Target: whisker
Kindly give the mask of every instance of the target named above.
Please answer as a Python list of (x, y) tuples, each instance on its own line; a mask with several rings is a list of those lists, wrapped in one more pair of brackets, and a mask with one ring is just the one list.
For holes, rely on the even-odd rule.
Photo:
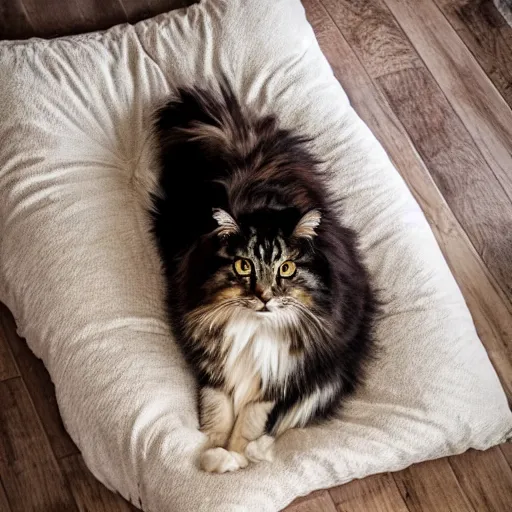
[[(242, 299), (227, 299), (219, 303), (212, 305), (201, 306), (186, 315), (186, 324), (189, 326), (187, 330), (190, 334), (198, 330), (203, 330), (202, 327), (208, 324), (208, 332), (212, 331), (215, 325), (224, 314), (225, 310), (236, 305), (240, 305), (247, 304), (247, 301)], [(223, 321), (227, 321), (227, 317), (224, 317)]]

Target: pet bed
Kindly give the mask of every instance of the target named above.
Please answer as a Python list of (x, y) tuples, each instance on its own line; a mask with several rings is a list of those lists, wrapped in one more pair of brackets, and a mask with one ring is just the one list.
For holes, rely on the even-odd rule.
[[(14, 314), (20, 333), (50, 371), (65, 426), (82, 452), (86, 464), (100, 481), (146, 511), (259, 511), (280, 509), (300, 495), (378, 472), (397, 470), (419, 461), (496, 445), (511, 435), (512, 417), (499, 381), (478, 338), (467, 307), (419, 207), (378, 143), (353, 110), (320, 50), (299, 0), (204, 0), (200, 4), (136, 24), (119, 26), (105, 32), (52, 40), (0, 43), (0, 298)], [(163, 300), (163, 284), (156, 247), (148, 231), (147, 204), (155, 170), (149, 124), (150, 111), (180, 85), (201, 85), (224, 73), (243, 102), (262, 113), (276, 113), (284, 126), (312, 137), (315, 151), (323, 158), (332, 189), (342, 199), (346, 222), (360, 234), (362, 251), (386, 306), (376, 332), (382, 350), (378, 361), (371, 366), (368, 382), (347, 404), (342, 418), (321, 426), (288, 432), (277, 441), (275, 462), (262, 463), (232, 474), (217, 475), (200, 472), (196, 461), (205, 437), (198, 431), (195, 383), (168, 329)]]

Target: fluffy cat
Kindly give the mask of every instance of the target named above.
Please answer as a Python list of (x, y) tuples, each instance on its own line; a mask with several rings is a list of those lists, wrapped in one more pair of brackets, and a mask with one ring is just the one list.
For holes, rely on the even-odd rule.
[(168, 310), (175, 336), (199, 383), (200, 425), (210, 441), (199, 462), (203, 469), (212, 472), (234, 471), (252, 462), (272, 459), (273, 438), (290, 429), (332, 416), (361, 379), (364, 365), (373, 348), (372, 330), (377, 303), (352, 230), (340, 224), (318, 169), (319, 163), (308, 148), (308, 140), (279, 126), (275, 116), (260, 116), (241, 106), (230, 88), (225, 85), (209, 89), (179, 89), (177, 96), (156, 113), (156, 130), (160, 153), (159, 195), (154, 197), (154, 231), (159, 245), (168, 284)]

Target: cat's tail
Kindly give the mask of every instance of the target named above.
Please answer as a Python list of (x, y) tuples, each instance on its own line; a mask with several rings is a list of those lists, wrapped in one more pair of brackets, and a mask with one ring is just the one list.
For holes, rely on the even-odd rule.
[(211, 86), (207, 88), (178, 88), (176, 97), (172, 99), (156, 112), (155, 121), (155, 126), (162, 149), (165, 150), (172, 146), (186, 142), (203, 151), (209, 151), (211, 156), (215, 154), (226, 158), (241, 157), (246, 156), (255, 143), (255, 136), (250, 114), (243, 109), (227, 81), (223, 80), (217, 87)]

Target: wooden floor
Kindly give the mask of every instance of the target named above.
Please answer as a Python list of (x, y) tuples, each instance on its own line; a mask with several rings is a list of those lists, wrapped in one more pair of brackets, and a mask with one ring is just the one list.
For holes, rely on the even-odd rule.
[[(356, 109), (382, 143), (422, 207), (471, 310), (477, 329), (511, 401), (512, 389), (512, 30), (498, 13), (491, 0), (303, 0), (304, 5), (323, 50)], [(135, 509), (94, 480), (86, 468), (76, 447), (64, 431), (57, 408), (53, 387), (46, 371), (15, 332), (14, 321), (6, 309), (0, 307), (0, 512), (58, 512), (62, 511), (119, 512)], [(304, 497), (288, 507), (289, 512), (465, 512), (503, 512), (512, 510), (512, 444), (482, 452), (470, 451), (462, 455), (419, 464), (397, 473), (379, 475)], [(133, 21), (191, 2), (186, 0), (0, 0), (0, 38), (21, 38), (33, 35), (48, 37), (107, 27), (117, 22)]]

